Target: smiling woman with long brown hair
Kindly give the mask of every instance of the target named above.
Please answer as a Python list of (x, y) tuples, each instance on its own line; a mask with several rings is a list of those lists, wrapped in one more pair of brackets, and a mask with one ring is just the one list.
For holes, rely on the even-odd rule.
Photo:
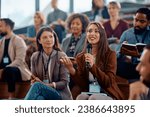
[[(115, 52), (110, 49), (108, 45), (107, 39), (105, 31), (103, 27), (100, 23), (95, 22), (91, 22), (88, 26), (87, 28), (86, 35), (87, 41), (91, 46), (91, 50), (86, 53), (86, 49), (76, 57), (77, 65), (77, 69), (74, 69), (74, 68), (71, 62), (67, 57), (62, 57), (61, 62), (65, 65), (69, 72), (73, 80), (80, 88), (82, 92), (81, 93), (77, 98), (78, 99), (97, 99), (95, 100), (104, 99), (124, 99), (124, 98), (116, 83), (115, 79), (116, 69), (117, 67), (116, 56)], [(88, 67), (87, 65), (88, 62)]]

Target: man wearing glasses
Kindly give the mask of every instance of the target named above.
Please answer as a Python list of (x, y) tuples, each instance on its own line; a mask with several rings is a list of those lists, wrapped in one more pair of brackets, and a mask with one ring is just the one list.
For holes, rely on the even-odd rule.
[[(150, 42), (150, 25), (149, 27), (150, 19), (150, 10), (147, 8), (139, 8), (136, 12), (133, 23), (133, 27), (127, 30), (122, 34), (120, 39), (120, 43), (117, 49), (118, 65), (117, 71), (117, 75), (121, 76), (128, 79), (131, 83), (132, 82), (139, 79), (139, 75), (137, 71), (135, 69), (138, 63), (139, 63), (139, 59), (136, 59), (138, 58), (132, 56), (128, 57), (121, 54), (120, 51), (120, 50), (122, 43), (136, 44), (138, 43), (149, 44)], [(127, 71), (126, 73), (124, 72)]]

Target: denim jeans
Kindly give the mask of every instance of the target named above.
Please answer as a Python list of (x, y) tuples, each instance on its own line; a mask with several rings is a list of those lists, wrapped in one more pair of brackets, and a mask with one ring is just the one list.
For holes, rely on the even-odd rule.
[(61, 100), (62, 99), (60, 94), (59, 94), (57, 90), (51, 87), (49, 87), (39, 82), (35, 82), (31, 87), (27, 94), (25, 98), (25, 100)]

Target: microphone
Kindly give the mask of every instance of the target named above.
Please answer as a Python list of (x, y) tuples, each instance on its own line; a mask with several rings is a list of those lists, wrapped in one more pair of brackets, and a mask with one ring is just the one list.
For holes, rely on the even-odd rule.
[[(91, 53), (92, 51), (92, 45), (90, 44), (87, 45), (86, 53)], [(91, 67), (89, 62), (86, 61), (86, 68), (90, 69), (89, 68)]]

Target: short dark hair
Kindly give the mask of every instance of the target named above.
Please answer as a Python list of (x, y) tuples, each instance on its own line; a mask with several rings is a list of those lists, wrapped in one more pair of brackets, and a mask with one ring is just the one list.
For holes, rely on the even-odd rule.
[(8, 18), (2, 18), (1, 21), (3, 21), (7, 24), (5, 25), (9, 25), (12, 31), (14, 28), (15, 23), (10, 19)]
[(139, 8), (136, 12), (136, 14), (139, 13), (145, 14), (148, 21), (150, 20), (150, 10), (147, 8)]

